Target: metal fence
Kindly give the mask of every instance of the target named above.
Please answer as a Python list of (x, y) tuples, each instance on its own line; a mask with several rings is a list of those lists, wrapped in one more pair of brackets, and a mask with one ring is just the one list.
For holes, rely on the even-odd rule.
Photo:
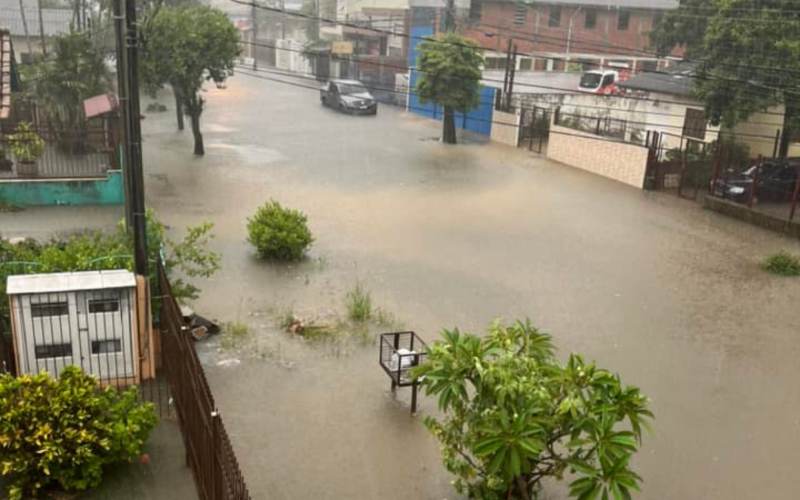
[(249, 500), (250, 496), (232, 446), (215, 403), (202, 367), (189, 334), (183, 323), (183, 317), (177, 303), (172, 295), (171, 288), (161, 265), (158, 282), (162, 304), (161, 311), (161, 338), (163, 353), (170, 389), (179, 420), (187, 455), (187, 463), (193, 472), (200, 500)]
[(118, 168), (119, 164), (118, 140), (110, 129), (96, 128), (74, 131), (58, 131), (46, 128), (39, 128), (34, 131), (43, 142), (43, 148), (40, 156), (33, 162), (25, 162), (18, 153), (27, 146), (32, 146), (35, 140), (15, 141), (12, 134), (7, 134), (0, 137), (0, 148), (3, 152), (0, 156), (0, 180), (7, 179), (45, 178), (53, 179), (105, 177), (108, 170)]
[(621, 119), (599, 116), (583, 115), (577, 111), (570, 112), (557, 108), (555, 111), (554, 124), (560, 126), (586, 133), (639, 145), (644, 145), (644, 134), (640, 125)]
[(549, 109), (535, 106), (532, 108), (522, 108), (520, 122), (518, 147), (526, 147), (532, 151), (536, 149), (537, 153), (541, 154), (550, 134), (551, 113)]

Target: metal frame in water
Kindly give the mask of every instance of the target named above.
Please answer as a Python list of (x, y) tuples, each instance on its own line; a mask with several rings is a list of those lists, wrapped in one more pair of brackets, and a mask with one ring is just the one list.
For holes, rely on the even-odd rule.
[(391, 388), (393, 392), (399, 387), (412, 387), (411, 413), (416, 415), (417, 405), (417, 394), (418, 382), (409, 376), (409, 371), (412, 367), (417, 366), (426, 359), (427, 344), (413, 331), (381, 333), (379, 363), (391, 380)]

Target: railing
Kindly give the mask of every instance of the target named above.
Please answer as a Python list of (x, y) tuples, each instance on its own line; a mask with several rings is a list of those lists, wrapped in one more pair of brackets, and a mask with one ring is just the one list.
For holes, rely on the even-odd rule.
[[(7, 134), (0, 138), (0, 148), (4, 154), (0, 158), (0, 179), (75, 178), (105, 177), (108, 170), (118, 168), (118, 142), (112, 131), (100, 128), (76, 131), (58, 131), (44, 128), (35, 131), (43, 143), (43, 147), (41, 153), (34, 162), (26, 162), (16, 154), (19, 149), (14, 147), (13, 134)], [(35, 138), (26, 143), (17, 143), (18, 146), (32, 146)]]
[(187, 454), (187, 461), (193, 472), (200, 500), (250, 500), (249, 494), (231, 443), (210, 390), (207, 380), (191, 339), (183, 324), (183, 317), (171, 291), (171, 287), (165, 275), (164, 269), (160, 266), (158, 280), (162, 302), (161, 317), (162, 349), (172, 396), (179, 420)]

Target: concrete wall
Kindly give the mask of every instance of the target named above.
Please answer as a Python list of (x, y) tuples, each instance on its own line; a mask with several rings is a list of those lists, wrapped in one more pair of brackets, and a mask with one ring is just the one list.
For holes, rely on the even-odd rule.
[(621, 142), (615, 142), (568, 128), (552, 125), (547, 150), (547, 158), (587, 171), (642, 189), (643, 188), (648, 156), (648, 149), (644, 147)]
[(796, 238), (800, 238), (800, 221), (791, 222), (787, 219), (777, 217), (753, 210), (742, 204), (709, 196), (706, 196), (704, 200), (704, 207), (708, 209), (736, 219), (742, 220), (751, 224), (775, 231), (783, 233)]
[(784, 106), (781, 105), (767, 110), (767, 113), (760, 113), (752, 115), (747, 122), (738, 124), (729, 131), (726, 129), (726, 134), (729, 132), (734, 135), (737, 141), (745, 143), (750, 147), (750, 153), (751, 157), (755, 157), (759, 155), (766, 157), (772, 157), (774, 151), (776, 132), (783, 129), (784, 115)]
[(69, 205), (97, 205), (122, 204), (124, 200), (124, 191), (122, 171), (109, 171), (106, 179), (43, 179), (5, 180), (0, 183), (0, 201), (13, 205), (28, 206)]
[(518, 144), (520, 119), (520, 115), (516, 113), (507, 113), (495, 110), (493, 116), (493, 121), (491, 129), (491, 141), (500, 143), (516, 147)]

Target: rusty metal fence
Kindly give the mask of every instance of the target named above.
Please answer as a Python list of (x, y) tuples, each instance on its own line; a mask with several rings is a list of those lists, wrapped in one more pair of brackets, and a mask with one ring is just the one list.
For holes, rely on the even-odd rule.
[(187, 465), (192, 469), (200, 500), (247, 500), (251, 498), (248, 491), (231, 443), (215, 403), (205, 375), (191, 338), (183, 323), (183, 317), (174, 297), (162, 266), (160, 266), (158, 282), (162, 304), (161, 313), (161, 326), (163, 358), (174, 406), (177, 413), (186, 450)]

